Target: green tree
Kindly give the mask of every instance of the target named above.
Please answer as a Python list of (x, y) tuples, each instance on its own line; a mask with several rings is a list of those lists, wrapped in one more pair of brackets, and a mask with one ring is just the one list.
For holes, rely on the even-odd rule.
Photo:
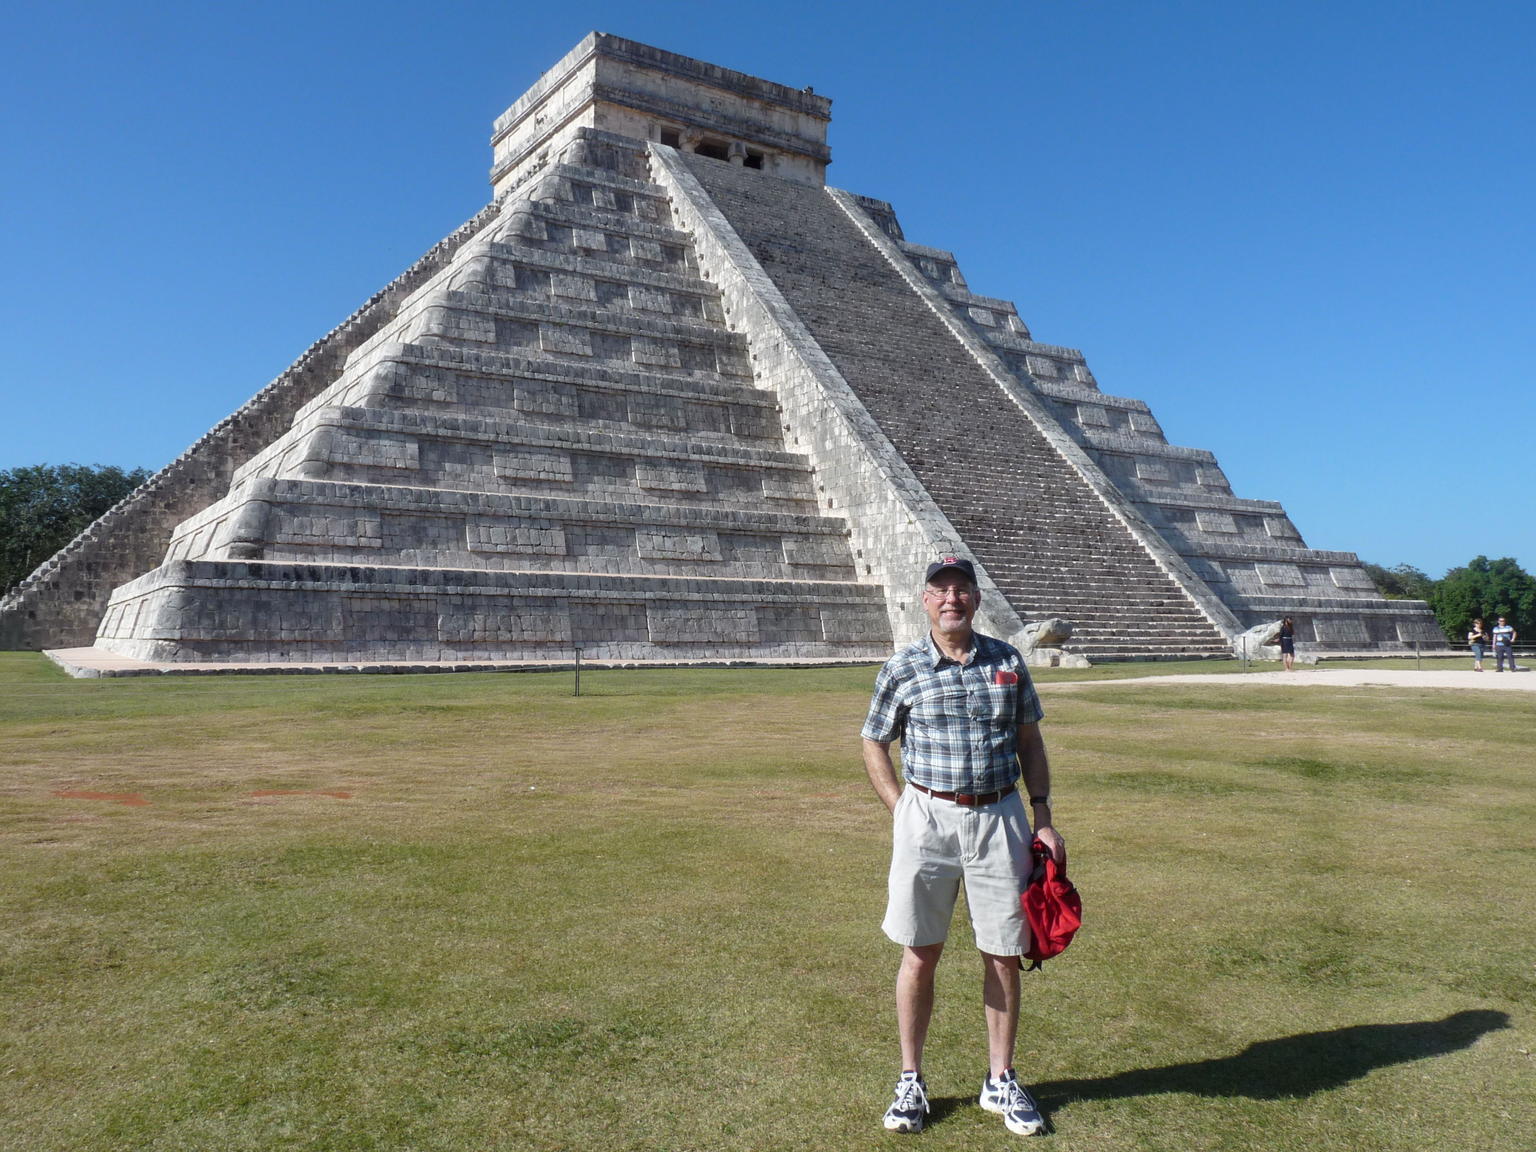
[(1453, 641), (1464, 639), (1473, 619), (1481, 617), (1490, 627), (1499, 615), (1506, 616), (1517, 631), (1528, 638), (1536, 635), (1536, 580), (1512, 558), (1489, 559), (1479, 555), (1466, 566), (1453, 569), (1437, 582), (1429, 600), (1439, 623)]
[(1407, 563), (1401, 563), (1390, 568), (1368, 562), (1361, 563), (1382, 596), (1389, 599), (1412, 599), (1427, 600), (1437, 583), (1423, 571)]
[(127, 471), (115, 466), (39, 465), (0, 470), (0, 591), (9, 590), (151, 475), (145, 468)]

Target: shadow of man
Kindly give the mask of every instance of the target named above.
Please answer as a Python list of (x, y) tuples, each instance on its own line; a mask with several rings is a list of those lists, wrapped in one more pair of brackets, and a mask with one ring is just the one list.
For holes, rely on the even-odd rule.
[(1271, 1100), (1303, 1097), (1342, 1086), (1378, 1068), (1446, 1054), (1469, 1047), (1484, 1034), (1511, 1026), (1508, 1014), (1491, 1010), (1467, 1010), (1433, 1021), (1359, 1025), (1256, 1042), (1235, 1055), (1148, 1069), (1136, 1069), (1096, 1078), (1037, 1083), (1034, 1094), (1047, 1112), (1075, 1100), (1110, 1099), (1172, 1093)]

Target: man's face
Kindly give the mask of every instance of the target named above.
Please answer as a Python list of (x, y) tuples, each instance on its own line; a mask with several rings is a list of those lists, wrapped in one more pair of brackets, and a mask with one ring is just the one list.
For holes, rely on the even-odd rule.
[(1502, 626), (1506, 624), (1506, 617), (1498, 617), (1497, 623)]
[(926, 585), (923, 596), (924, 607), (935, 635), (962, 638), (970, 633), (972, 620), (979, 604), (979, 594), (968, 578), (958, 571), (944, 571), (936, 574)]

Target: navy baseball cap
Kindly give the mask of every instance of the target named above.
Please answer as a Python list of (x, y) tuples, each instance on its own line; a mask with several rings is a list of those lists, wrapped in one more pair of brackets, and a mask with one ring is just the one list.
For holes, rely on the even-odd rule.
[(973, 563), (968, 559), (952, 555), (941, 556), (937, 561), (928, 566), (925, 577), (925, 583), (930, 582), (938, 573), (948, 570), (958, 571), (974, 584), (977, 582)]

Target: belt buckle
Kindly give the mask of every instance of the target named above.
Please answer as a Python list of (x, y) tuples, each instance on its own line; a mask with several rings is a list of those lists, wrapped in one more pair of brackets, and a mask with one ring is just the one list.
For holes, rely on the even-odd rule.
[(972, 794), (957, 793), (954, 796), (954, 802), (960, 806), (975, 807), (979, 806), (978, 802), (979, 796)]

